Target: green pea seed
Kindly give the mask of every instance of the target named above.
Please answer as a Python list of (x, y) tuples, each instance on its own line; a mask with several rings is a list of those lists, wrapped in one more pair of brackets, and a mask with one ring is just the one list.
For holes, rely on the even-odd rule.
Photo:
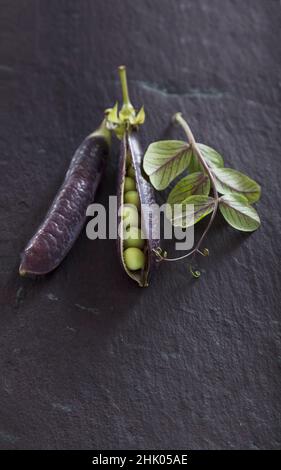
[(142, 232), (139, 228), (135, 227), (132, 227), (127, 230), (124, 231), (124, 247), (126, 248), (130, 248), (130, 247), (142, 249), (144, 245), (145, 242), (144, 237)]
[(134, 271), (141, 269), (143, 269), (145, 264), (145, 255), (139, 248), (131, 247), (125, 250), (123, 254), (124, 256), (124, 260), (126, 265), (129, 270)]
[(136, 184), (134, 179), (130, 177), (125, 177), (124, 190), (124, 192), (133, 191), (136, 189)]
[(135, 178), (135, 171), (132, 165), (131, 164), (128, 168), (127, 173), (128, 176), (132, 178)]
[(137, 191), (129, 190), (131, 191), (127, 191), (124, 196), (124, 202), (126, 203), (135, 205), (138, 208), (140, 208), (140, 199)]
[(127, 227), (125, 228), (135, 226), (133, 227), (138, 227), (139, 221), (139, 215), (137, 209), (134, 205), (124, 205), (122, 208), (121, 213), (121, 217), (124, 222), (124, 226)]

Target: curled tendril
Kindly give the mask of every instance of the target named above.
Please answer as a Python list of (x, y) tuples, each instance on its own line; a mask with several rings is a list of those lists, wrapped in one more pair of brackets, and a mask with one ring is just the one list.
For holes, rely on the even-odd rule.
[(163, 249), (159, 247), (156, 249), (151, 250), (155, 253), (155, 254), (157, 258), (157, 262), (159, 262), (166, 258), (167, 256), (167, 252), (163, 250), (161, 250)]
[(198, 253), (205, 257), (209, 256), (209, 250), (208, 248), (204, 248), (201, 252), (201, 250), (197, 250)]
[(198, 279), (201, 275), (201, 272), (198, 270), (194, 270), (192, 266), (193, 265), (189, 265), (189, 268), (190, 272), (194, 278)]

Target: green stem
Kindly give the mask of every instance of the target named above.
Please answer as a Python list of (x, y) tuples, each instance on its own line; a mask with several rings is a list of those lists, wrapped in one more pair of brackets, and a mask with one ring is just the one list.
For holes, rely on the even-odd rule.
[(119, 66), (118, 71), (119, 69), (119, 74), (121, 83), (123, 99), (123, 105), (127, 106), (130, 105), (132, 106), (130, 101), (128, 88), (127, 75), (126, 70), (126, 66), (122, 65), (123, 66)]
[(129, 96), (127, 77), (126, 68), (123, 64), (123, 66), (119, 66), (119, 74), (121, 83), (123, 99), (123, 105), (121, 111), (121, 112), (125, 118), (129, 120), (130, 117), (134, 117), (135, 115), (135, 111), (133, 106), (131, 103)]

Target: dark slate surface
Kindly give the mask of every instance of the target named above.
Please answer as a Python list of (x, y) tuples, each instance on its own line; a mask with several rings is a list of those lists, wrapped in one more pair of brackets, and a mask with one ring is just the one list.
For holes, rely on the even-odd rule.
[[(0, 41), (0, 165), (1, 255), (0, 376), (0, 449), (143, 449), (280, 448), (280, 240), (280, 199), (278, 192), (281, 169), (280, 146), (280, 77), (278, 73), (280, 46), (280, 2), (276, 0), (212, 0), (142, 0), (135, 2), (128, 0), (1, 0)], [(185, 262), (160, 268), (149, 290), (140, 290), (120, 271), (114, 241), (91, 242), (82, 234), (74, 249), (56, 272), (39, 281), (20, 279), (17, 273), (20, 252), (42, 218), (63, 177), (72, 154), (81, 141), (99, 122), (103, 109), (113, 103), (119, 91), (116, 68), (121, 62), (128, 65), (132, 100), (138, 105), (145, 103), (148, 118), (142, 133), (143, 145), (167, 135), (181, 137), (180, 131), (167, 129), (171, 113), (183, 110), (199, 140), (214, 146), (224, 155), (228, 165), (245, 171), (263, 184), (263, 197), (258, 206), (264, 226), (250, 237), (233, 231), (219, 218), (208, 239), (211, 258), (199, 260), (204, 273), (199, 281), (191, 280)], [(117, 159), (116, 146), (97, 201), (106, 202), (108, 193), (114, 195)]]

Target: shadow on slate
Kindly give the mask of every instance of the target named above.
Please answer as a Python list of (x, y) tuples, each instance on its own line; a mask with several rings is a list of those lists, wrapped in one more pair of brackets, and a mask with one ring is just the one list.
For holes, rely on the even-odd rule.
[[(280, 448), (280, 254), (280, 211), (279, 176), (281, 172), (280, 147), (280, 86), (278, 79), (280, 32), (280, 7), (278, 2), (259, 0), (245, 2), (144, 0), (137, 2), (126, 0), (89, 1), (23, 0), (19, 2), (0, 0), (0, 99), (1, 103), (0, 126), (0, 205), (1, 217), (0, 262), (1, 313), (0, 318), (0, 449), (183, 449)], [(85, 136), (99, 123), (103, 110), (120, 98), (116, 67), (121, 63), (127, 64), (132, 101), (138, 106), (145, 104), (148, 119), (140, 134), (144, 147), (161, 136), (183, 138), (180, 130), (168, 128), (171, 114), (181, 110), (190, 123), (197, 139), (218, 149), (224, 156), (227, 164), (247, 173), (262, 184), (263, 195), (258, 207), (263, 223), (262, 228), (250, 236), (234, 233), (219, 217), (206, 243), (211, 257), (197, 260), (203, 276), (198, 281), (191, 279), (186, 262), (159, 267), (149, 289), (139, 289), (123, 274), (118, 261), (114, 241), (89, 241), (83, 232), (75, 247), (55, 273), (39, 280), (20, 279), (17, 273), (20, 252), (40, 222), (63, 177), (74, 151)], [(108, 194), (115, 194), (118, 151), (115, 145), (104, 182), (97, 195), (97, 201), (106, 203)]]

